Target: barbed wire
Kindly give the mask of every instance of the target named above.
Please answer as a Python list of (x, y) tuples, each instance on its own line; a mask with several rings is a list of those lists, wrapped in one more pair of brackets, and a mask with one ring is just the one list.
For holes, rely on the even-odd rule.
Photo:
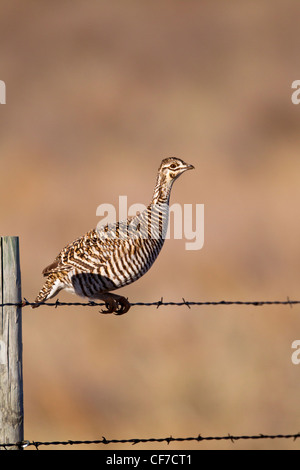
[(230, 441), (233, 443), (240, 440), (258, 440), (267, 439), (271, 440), (280, 439), (292, 439), (295, 441), (300, 437), (300, 433), (296, 433), (294, 434), (275, 434), (239, 435), (234, 435), (228, 434), (224, 436), (203, 436), (200, 434), (194, 437), (175, 437), (171, 436), (162, 438), (143, 438), (121, 439), (107, 439), (103, 436), (102, 439), (92, 440), (76, 440), (54, 441), (33, 441), (25, 440), (20, 442), (12, 443), (0, 444), (0, 447), (8, 450), (11, 447), (16, 447), (20, 449), (24, 449), (28, 447), (35, 447), (37, 451), (40, 446), (56, 446), (60, 445), (64, 446), (71, 445), (93, 445), (126, 444), (130, 444), (135, 445), (145, 443), (159, 443), (166, 442), (168, 445), (173, 442), (183, 442), (194, 441), (198, 442), (211, 441)]
[[(54, 441), (32, 441), (26, 440), (14, 443), (0, 443), (0, 448), (8, 449), (12, 447), (23, 449), (34, 446), (37, 451), (40, 446), (95, 445), (124, 444), (128, 443), (133, 445), (145, 443), (160, 443), (164, 442), (168, 444), (175, 442), (183, 442), (194, 441), (198, 442), (209, 441), (230, 441), (233, 443), (240, 440), (258, 440), (267, 439), (271, 440), (280, 439), (292, 439), (295, 441), (300, 437), (300, 433), (290, 434), (261, 434), (254, 435), (234, 435), (228, 434), (224, 436), (203, 436), (200, 434), (194, 437), (175, 437), (171, 436), (163, 438), (143, 438), (121, 439), (108, 439), (104, 438), (95, 440), (76, 440)], [(282, 301), (241, 301), (237, 300), (233, 301), (228, 301), (224, 300), (218, 301), (188, 301), (183, 298), (181, 302), (170, 301), (166, 302), (162, 297), (159, 301), (149, 302), (133, 302), (130, 306), (156, 306), (156, 308), (163, 306), (186, 306), (190, 308), (193, 306), (206, 306), (229, 305), (252, 306), (279, 305), (289, 305), (292, 309), (293, 305), (300, 304), (300, 300), (290, 300), (288, 296), (287, 299)], [(57, 300), (54, 302), (42, 302), (38, 305), (51, 307), (68, 306), (99, 307), (106, 304), (91, 301), (87, 302), (61, 302)], [(11, 306), (23, 307), (36, 305), (35, 302), (31, 302), (24, 298), (22, 302), (1, 303), (0, 307)]]
[[(300, 304), (300, 300), (291, 300), (288, 296), (286, 300), (278, 301), (279, 300), (269, 301), (265, 300), (245, 301), (236, 300), (232, 301), (223, 300), (217, 301), (189, 301), (182, 298), (182, 301), (178, 302), (172, 301), (164, 301), (162, 296), (161, 300), (150, 302), (130, 302), (131, 306), (147, 306), (145, 307), (156, 306), (156, 308), (163, 306), (187, 306), (189, 309), (193, 306), (213, 306), (228, 305), (251, 306), (281, 305), (288, 305), (291, 307), (294, 305)], [(95, 307), (105, 306), (105, 303), (92, 301), (86, 302), (62, 302), (57, 300), (54, 302), (40, 302), (39, 306), (55, 307), (56, 308), (62, 306), (72, 306)], [(17, 302), (1, 303), (0, 307), (11, 306), (23, 307), (30, 306), (35, 306), (36, 302), (31, 302), (24, 298), (23, 302)]]

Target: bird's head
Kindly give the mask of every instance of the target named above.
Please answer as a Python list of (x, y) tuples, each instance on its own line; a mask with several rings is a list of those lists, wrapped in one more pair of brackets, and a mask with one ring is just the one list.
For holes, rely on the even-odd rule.
[(178, 158), (173, 157), (169, 157), (162, 160), (159, 170), (159, 172), (165, 181), (173, 182), (176, 179), (183, 173), (188, 170), (193, 169), (194, 169), (194, 166), (190, 164), (185, 163), (184, 161)]
[(187, 170), (194, 169), (194, 166), (186, 163), (181, 159), (173, 157), (169, 157), (162, 160), (161, 164), (158, 171), (157, 179), (152, 201), (152, 204), (161, 203), (168, 203), (171, 189), (174, 181), (183, 173)]

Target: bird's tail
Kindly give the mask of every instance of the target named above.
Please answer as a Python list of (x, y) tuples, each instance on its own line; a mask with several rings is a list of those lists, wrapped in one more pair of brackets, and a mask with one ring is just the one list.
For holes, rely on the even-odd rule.
[(53, 273), (48, 276), (44, 284), (35, 300), (35, 305), (32, 305), (32, 308), (36, 308), (40, 306), (41, 303), (55, 296), (62, 288), (63, 290), (64, 285), (58, 278), (56, 274), (57, 273)]

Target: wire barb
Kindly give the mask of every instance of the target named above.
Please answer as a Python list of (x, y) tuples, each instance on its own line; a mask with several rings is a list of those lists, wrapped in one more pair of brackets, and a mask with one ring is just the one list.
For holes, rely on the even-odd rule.
[(191, 308), (189, 302), (187, 302), (182, 296), (182, 298), (184, 305), (186, 305), (190, 310)]

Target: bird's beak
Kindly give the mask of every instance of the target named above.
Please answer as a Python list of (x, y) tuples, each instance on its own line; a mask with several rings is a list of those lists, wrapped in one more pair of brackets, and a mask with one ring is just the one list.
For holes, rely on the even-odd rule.
[(196, 168), (192, 165), (190, 164), (187, 164), (185, 169), (187, 170), (191, 170)]

